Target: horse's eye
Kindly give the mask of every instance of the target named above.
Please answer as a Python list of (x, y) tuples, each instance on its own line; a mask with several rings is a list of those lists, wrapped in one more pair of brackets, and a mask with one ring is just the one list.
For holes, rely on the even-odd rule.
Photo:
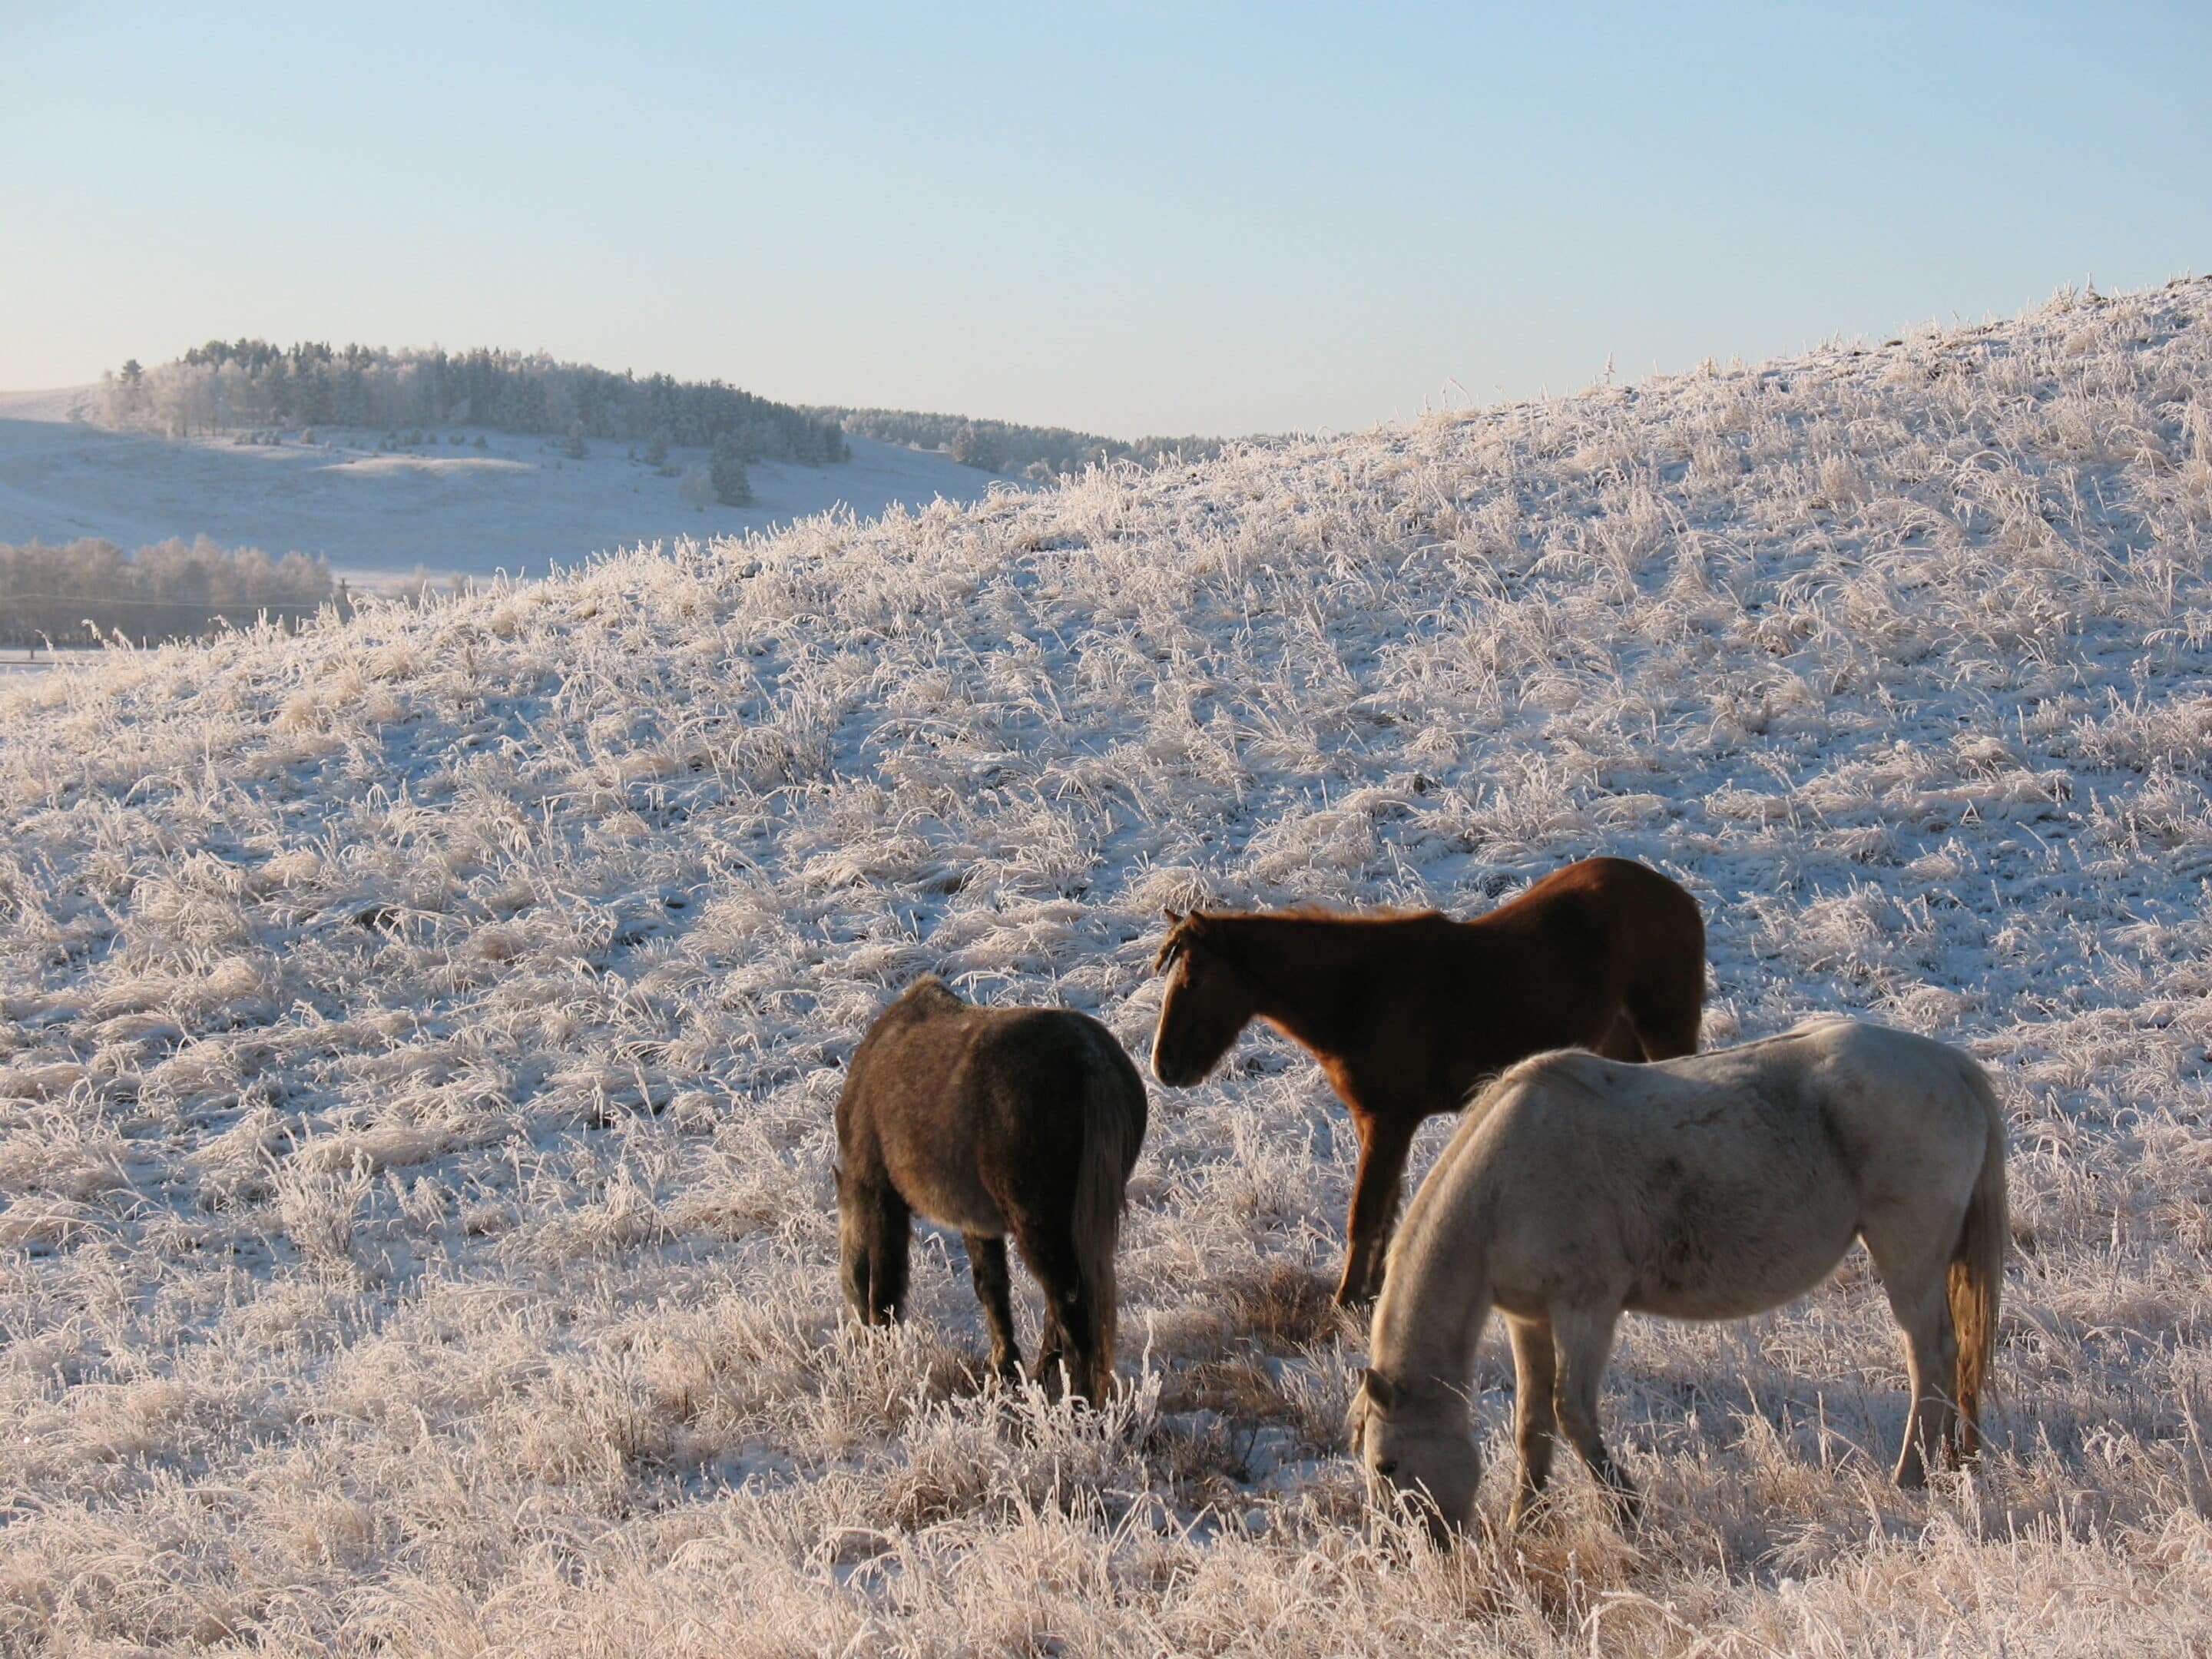
[(1392, 1459), (1380, 1461), (1375, 1467), (1377, 1474), (1386, 1477), (1395, 1475), (1399, 1467), (1399, 1460)]

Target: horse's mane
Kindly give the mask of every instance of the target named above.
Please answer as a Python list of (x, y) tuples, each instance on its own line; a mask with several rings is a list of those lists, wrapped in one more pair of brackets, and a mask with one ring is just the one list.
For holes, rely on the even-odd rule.
[(954, 1006), (967, 1006), (964, 1000), (961, 998), (934, 973), (926, 973), (908, 987), (896, 1000), (901, 1004), (912, 1002), (933, 1001)]
[(1447, 920), (1440, 910), (1393, 908), (1352, 912), (1322, 904), (1308, 903), (1268, 910), (1206, 912), (1194, 910), (1175, 919), (1155, 958), (1154, 971), (1163, 971), (1193, 945), (1204, 942), (1220, 951), (1241, 924), (1280, 922), (1323, 924), (1332, 929), (1368, 929), (1432, 919)]
[(1354, 924), (1382, 924), (1418, 920), (1443, 914), (1432, 908), (1423, 909), (1387, 907), (1352, 912), (1323, 903), (1305, 903), (1268, 911), (1231, 913), (1225, 920), (1251, 919), (1321, 921)]

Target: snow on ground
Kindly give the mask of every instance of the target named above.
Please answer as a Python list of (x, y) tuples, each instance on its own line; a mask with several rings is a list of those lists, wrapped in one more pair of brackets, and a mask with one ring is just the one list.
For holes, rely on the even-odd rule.
[[(425, 442), (404, 452), (379, 453), (377, 433), (324, 430), (311, 445), (294, 428), (281, 445), (239, 445), (230, 434), (181, 441), (106, 430), (84, 419), (96, 387), (58, 392), (0, 393), (0, 542), (101, 537), (127, 547), (204, 534), (223, 544), (322, 554), (356, 582), (408, 575), (421, 567), (434, 575), (544, 574), (551, 564), (578, 564), (597, 551), (685, 536), (703, 538), (769, 529), (839, 507), (871, 517), (896, 504), (921, 508), (936, 499), (977, 502), (992, 489), (1027, 488), (933, 454), (854, 436), (848, 462), (823, 468), (765, 460), (747, 467), (756, 501), (744, 508), (690, 505), (680, 495), (681, 480), (628, 459), (631, 446), (594, 441), (580, 461), (542, 439), (487, 433), (484, 449), (450, 441), (474, 429), (424, 428)], [(672, 449), (670, 467), (703, 466), (705, 450)]]
[(83, 665), (97, 661), (98, 647), (63, 647), (58, 651), (47, 646), (33, 647), (0, 647), (0, 677), (44, 673), (55, 667), (67, 664)]
[[(2197, 1653), (2212, 1598), (2212, 1140), (2206, 1133), (2212, 878), (2212, 283), (2108, 299), (2072, 295), (2017, 321), (1468, 414), (1148, 475), (1096, 473), (1060, 490), (621, 556), (419, 611), (386, 605), (341, 629), (132, 653), (1, 691), (0, 1240), (0, 1629), (12, 1650), (635, 1653)], [(1629, 1320), (1605, 1401), (1652, 1518), (1624, 1539), (1572, 1469), (1553, 1528), (1437, 1557), (1368, 1530), (1339, 1427), (1363, 1339), (1325, 1309), (1352, 1156), (1346, 1121), (1301, 1054), (1255, 1035), (1207, 1085), (1155, 1097), (1123, 1249), (1125, 1402), (1097, 1419), (978, 1390), (982, 1334), (955, 1240), (924, 1238), (911, 1324), (890, 1335), (843, 1325), (833, 1274), (830, 1113), (842, 1060), (893, 988), (930, 968), (992, 1001), (1064, 1001), (1146, 1043), (1164, 903), (1485, 905), (1564, 860), (1602, 851), (1647, 859), (1685, 880), (1708, 910), (1716, 1042), (1845, 1008), (1962, 1043), (1992, 1066), (2011, 1114), (2016, 1230), (1988, 1460), (1923, 1496), (1882, 1485), (1905, 1413), (1898, 1339), (1861, 1259), (1790, 1310), (1711, 1328)], [(1492, 1516), (1507, 1499), (1509, 1374), (1494, 1332), (1478, 1371)]]

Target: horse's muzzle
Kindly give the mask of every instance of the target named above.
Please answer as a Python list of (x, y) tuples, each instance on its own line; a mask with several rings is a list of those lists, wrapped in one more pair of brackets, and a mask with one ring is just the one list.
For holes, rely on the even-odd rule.
[(1155, 1051), (1152, 1061), (1153, 1074), (1158, 1081), (1169, 1087), (1188, 1087), (1202, 1081), (1206, 1073), (1206, 1068), (1196, 1067), (1185, 1061), (1170, 1058)]

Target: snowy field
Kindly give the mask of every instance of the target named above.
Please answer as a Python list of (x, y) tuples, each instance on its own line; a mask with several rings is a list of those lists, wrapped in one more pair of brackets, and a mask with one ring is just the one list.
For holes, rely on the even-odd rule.
[[(9, 1651), (474, 1654), (2203, 1654), (2212, 1629), (2212, 1150), (2206, 1084), (2212, 1028), (2212, 283), (2111, 299), (2070, 295), (2018, 320), (1485, 411), (1037, 494), (624, 556), (419, 611), (380, 605), (342, 629), (127, 654), (0, 689), (0, 1637)], [(1564, 861), (1601, 851), (1648, 860), (1688, 884), (1708, 911), (1716, 1043), (1847, 1009), (1963, 1044), (1992, 1067), (2012, 1119), (2015, 1237), (1985, 1463), (1921, 1495), (1883, 1485), (1905, 1414), (1899, 1340), (1861, 1256), (1794, 1308), (1726, 1327), (1628, 1320), (1605, 1407), (1652, 1513), (1624, 1538), (1571, 1468), (1556, 1523), (1437, 1557), (1371, 1532), (1340, 1434), (1364, 1336), (1326, 1308), (1354, 1151), (1346, 1121), (1303, 1054), (1257, 1035), (1204, 1087), (1154, 1096), (1122, 1253), (1124, 1401), (1095, 1419), (980, 1390), (983, 1335), (956, 1239), (924, 1236), (909, 1326), (859, 1334), (840, 1320), (829, 1163), (839, 1063), (895, 987), (934, 969), (980, 998), (1091, 1009), (1141, 1053), (1161, 991), (1149, 970), (1164, 903), (1484, 906)], [(1494, 1329), (1478, 1370), (1492, 1523), (1510, 1495), (1509, 1365)]]
[[(684, 536), (702, 539), (770, 529), (840, 507), (871, 517), (897, 503), (917, 509), (938, 499), (978, 502), (993, 489), (1028, 489), (934, 454), (854, 436), (849, 462), (823, 468), (765, 460), (747, 466), (756, 501), (742, 508), (684, 501), (680, 481), (627, 458), (632, 446), (594, 441), (580, 462), (541, 438), (486, 433), (483, 450), (448, 440), (474, 428), (424, 428), (425, 443), (404, 451), (378, 453), (379, 433), (324, 430), (311, 445), (294, 428), (279, 445), (240, 445), (228, 434), (184, 441), (106, 430), (85, 420), (98, 388), (0, 394), (0, 542), (106, 538), (126, 548), (204, 534), (223, 545), (323, 554), (357, 586), (426, 570), (434, 576), (544, 575), (551, 565), (576, 565), (599, 551)], [(673, 448), (667, 463), (677, 468), (704, 466), (706, 450)]]
[(33, 647), (0, 646), (0, 683), (4, 683), (6, 677), (43, 673), (61, 665), (83, 665), (99, 661), (96, 647), (64, 647), (59, 650), (46, 646)]

